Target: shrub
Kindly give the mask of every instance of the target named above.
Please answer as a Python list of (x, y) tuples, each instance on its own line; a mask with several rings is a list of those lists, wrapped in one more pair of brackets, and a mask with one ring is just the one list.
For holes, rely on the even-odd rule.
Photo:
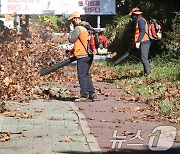
[(127, 50), (129, 46), (132, 41), (133, 35), (134, 32), (132, 30), (134, 29), (132, 25), (131, 18), (128, 16), (116, 16), (112, 24), (108, 24), (106, 28), (108, 28), (107, 29), (106, 33), (109, 39), (110, 44), (109, 49), (109, 50), (114, 51), (116, 51), (118, 54), (123, 52)]
[(166, 56), (166, 57), (177, 58), (178, 54), (179, 56), (180, 44), (180, 12), (175, 12), (175, 16), (172, 20), (172, 31), (170, 31), (166, 32), (166, 38), (162, 41), (163, 45), (162, 47), (168, 52), (165, 52)]
[(54, 15), (40, 15), (39, 17), (40, 21), (44, 23), (48, 23), (51, 24), (56, 32), (59, 31), (59, 25), (64, 25), (65, 24), (62, 18), (60, 18)]

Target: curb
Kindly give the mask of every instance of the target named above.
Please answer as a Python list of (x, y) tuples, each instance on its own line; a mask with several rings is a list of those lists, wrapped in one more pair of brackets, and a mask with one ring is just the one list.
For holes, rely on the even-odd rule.
[(74, 106), (76, 105), (72, 102), (68, 102), (69, 105), (74, 111), (77, 115), (81, 126), (82, 131), (86, 138), (86, 139), (91, 151), (93, 152), (91, 153), (95, 153), (102, 154), (101, 150), (95, 138), (90, 132), (91, 132), (88, 126), (88, 124), (84, 115), (84, 114), (81, 113), (77, 106)]

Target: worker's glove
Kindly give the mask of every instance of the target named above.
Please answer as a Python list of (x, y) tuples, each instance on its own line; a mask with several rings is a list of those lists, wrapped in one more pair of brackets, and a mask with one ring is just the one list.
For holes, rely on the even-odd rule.
[(136, 48), (139, 49), (140, 47), (140, 42), (137, 42), (136, 44)]
[(71, 22), (70, 27), (70, 31), (73, 31), (74, 30), (74, 26)]

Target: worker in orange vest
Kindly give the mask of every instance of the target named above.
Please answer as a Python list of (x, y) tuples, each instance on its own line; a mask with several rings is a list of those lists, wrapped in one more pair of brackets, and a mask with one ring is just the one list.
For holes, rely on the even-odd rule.
[(133, 8), (129, 14), (132, 17), (136, 24), (135, 31), (134, 39), (134, 43), (137, 49), (140, 49), (141, 53), (141, 59), (144, 67), (144, 71), (145, 75), (149, 75), (150, 73), (150, 65), (148, 57), (149, 53), (150, 44), (151, 44), (148, 34), (148, 26), (147, 22), (142, 16), (143, 12), (141, 12), (139, 8)]
[(69, 36), (69, 42), (74, 44), (73, 54), (77, 57), (77, 70), (80, 87), (80, 98), (76, 99), (75, 102), (86, 102), (89, 100), (95, 101), (94, 100), (96, 97), (95, 93), (95, 89), (93, 85), (92, 80), (89, 74), (89, 70), (91, 66), (93, 60), (93, 56), (92, 52), (87, 51), (90, 50), (88, 47), (89, 34), (87, 29), (83, 26), (82, 27), (81, 14), (78, 12), (73, 12), (70, 16), (68, 20), (70, 20), (72, 24), (71, 23), (70, 30), (71, 30)]
[[(147, 22), (142, 16), (143, 12), (138, 8), (133, 8), (130, 12), (129, 14), (132, 18), (136, 25), (135, 27), (135, 31), (133, 45), (137, 48), (135, 49), (139, 49), (141, 53), (141, 58), (143, 65), (144, 69), (144, 73), (147, 77), (150, 74), (151, 70), (149, 60), (148, 58), (150, 45), (151, 43), (148, 34), (148, 26)], [(131, 51), (127, 51), (124, 55), (119, 58), (114, 64), (114, 66), (121, 62), (123, 60), (128, 56), (129, 56), (130, 52)]]

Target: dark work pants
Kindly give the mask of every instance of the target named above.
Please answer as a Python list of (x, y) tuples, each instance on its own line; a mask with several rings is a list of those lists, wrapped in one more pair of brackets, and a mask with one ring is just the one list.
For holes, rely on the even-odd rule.
[[(151, 70), (150, 67), (149, 59), (148, 59), (150, 44), (148, 44), (142, 43), (140, 47), (141, 55), (141, 60), (143, 64), (144, 69), (144, 73), (147, 74), (149, 74)], [(118, 59), (114, 62), (114, 65), (116, 65), (120, 63), (121, 62), (135, 51), (134, 49), (130, 48), (129, 47), (128, 51), (127, 51)]]
[(144, 73), (148, 75), (148, 73), (149, 75), (151, 70), (150, 69), (150, 65), (148, 57), (149, 53), (150, 44), (144, 44), (142, 43), (140, 48), (141, 52), (141, 58), (143, 65), (144, 69)]
[(80, 58), (77, 59), (77, 70), (78, 76), (80, 87), (80, 93), (81, 97), (88, 97), (88, 95), (92, 95), (95, 91), (95, 89), (94, 89), (91, 77), (89, 74), (89, 70), (91, 66), (93, 59), (93, 55), (89, 55), (88, 57), (84, 57)]

